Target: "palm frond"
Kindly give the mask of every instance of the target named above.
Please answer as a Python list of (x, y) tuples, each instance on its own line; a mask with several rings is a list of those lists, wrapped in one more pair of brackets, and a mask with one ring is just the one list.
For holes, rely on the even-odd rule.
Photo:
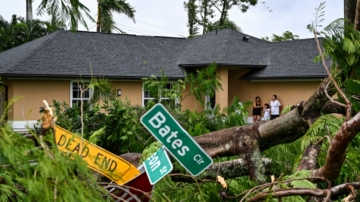
[(83, 4), (78, 0), (42, 0), (38, 8), (37, 9), (37, 15), (43, 16), (41, 15), (47, 14), (51, 17), (51, 21), (53, 22), (57, 21), (64, 22), (68, 22), (69, 27), (73, 30), (75, 30), (77, 26), (78, 22), (80, 22), (84, 27), (88, 29), (87, 23), (86, 22), (83, 16), (83, 12), (87, 18), (94, 22), (94, 20), (91, 16), (90, 14), (90, 10)]

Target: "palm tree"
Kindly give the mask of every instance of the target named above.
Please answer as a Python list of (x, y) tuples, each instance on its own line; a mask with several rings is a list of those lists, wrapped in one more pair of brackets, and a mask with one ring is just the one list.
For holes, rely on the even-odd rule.
[(32, 5), (32, 0), (26, 0), (26, 20), (33, 20)]
[(0, 18), (0, 52), (1, 52), (24, 43), (24, 37), (19, 34), (18, 31), (23, 28), (21, 27), (24, 25), (19, 22), (20, 18), (15, 15), (12, 15), (12, 17), (10, 21), (6, 21), (1, 15)]
[(115, 26), (115, 23), (113, 19), (112, 12), (116, 12), (120, 14), (124, 14), (130, 18), (135, 22), (134, 17), (135, 10), (131, 5), (126, 2), (126, 0), (98, 0), (98, 6), (97, 27), (97, 32), (101, 32), (110, 33), (112, 29), (115, 29), (121, 32), (122, 32), (120, 29)]
[(51, 17), (51, 21), (52, 23), (59, 22), (64, 23), (62, 24), (68, 23), (68, 27), (72, 30), (76, 30), (79, 22), (87, 29), (89, 29), (88, 28), (87, 24), (83, 16), (83, 14), (92, 21), (95, 22), (94, 20), (89, 13), (90, 11), (87, 7), (78, 0), (42, 0), (38, 8), (37, 9), (37, 15), (42, 15), (46, 13), (47, 14)]
[(10, 22), (6, 21), (1, 15), (0, 18), (0, 52), (4, 51), (11, 48), (33, 40), (51, 33), (60, 29), (64, 29), (64, 26), (61, 26), (61, 24), (54, 24), (49, 22), (37, 20), (26, 20), (22, 17), (18, 17), (14, 14)]

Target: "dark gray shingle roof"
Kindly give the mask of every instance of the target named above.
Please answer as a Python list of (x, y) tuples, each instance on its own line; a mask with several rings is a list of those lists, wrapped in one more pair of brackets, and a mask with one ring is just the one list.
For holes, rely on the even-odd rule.
[(319, 53), (314, 39), (302, 39), (300, 40), (292, 41), (274, 42), (269, 44), (268, 53), (267, 52), (268, 58), (267, 67), (262, 69), (253, 70), (240, 78), (242, 79), (261, 79), (302, 78), (325, 78), (326, 73), (322, 65), (314, 62), (314, 57), (320, 54)]
[(89, 32), (78, 32), (60, 31), (0, 53), (0, 76), (22, 76), (43, 77), (47, 76), (64, 77), (90, 76), (91, 75), (115, 78), (138, 78), (147, 77), (153, 74), (159, 77), (161, 69), (165, 68), (165, 74), (170, 78), (181, 78), (185, 75), (183, 67), (188, 67), (208, 64), (215, 62), (221, 65), (231, 65), (241, 67), (261, 67), (261, 69), (256, 68), (244, 76), (245, 79), (255, 79), (270, 78), (326, 76), (320, 64), (314, 64), (312, 60), (318, 53), (313, 39), (271, 43), (252, 37), (247, 41), (242, 40), (245, 34), (230, 30), (219, 30), (192, 39), (112, 34), (108, 34)]
[[(167, 76), (175, 78), (179, 77), (183, 77), (183, 70), (176, 65), (179, 52), (185, 44), (185, 39), (175, 38), (166, 38), (143, 36), (79, 32), (58, 31), (40, 39), (32, 41), (23, 45), (4, 52), (0, 54), (0, 61), (7, 61), (5, 62), (0, 62), (0, 73), (4, 75), (35, 75), (40, 76), (44, 75), (61, 76), (81, 76), (99, 75), (107, 77), (132, 78), (138, 78), (150, 76), (151, 74), (160, 75), (160, 70), (164, 67)], [(8, 59), (18, 55), (24, 55), (11, 60)], [(43, 39), (48, 37), (48, 41)]]
[(247, 35), (231, 30), (219, 30), (218, 32), (214, 31), (199, 37), (188, 40), (187, 45), (180, 59), (179, 64), (185, 65), (202, 64), (207, 64), (214, 62), (221, 64), (252, 65), (262, 65), (266, 64), (267, 60), (267, 48), (268, 42), (255, 38), (251, 37), (248, 41), (244, 41), (243, 37)]

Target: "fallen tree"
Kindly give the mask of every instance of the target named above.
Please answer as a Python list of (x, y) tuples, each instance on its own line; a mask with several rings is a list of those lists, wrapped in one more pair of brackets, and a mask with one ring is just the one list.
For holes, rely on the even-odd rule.
[[(344, 115), (345, 120), (333, 137), (328, 136), (319, 138), (314, 141), (304, 150), (303, 157), (298, 166), (297, 171), (308, 170), (307, 174), (308, 180), (317, 183), (315, 179), (321, 179), (329, 182), (337, 179), (345, 160), (349, 145), (360, 132), (360, 114), (358, 105), (359, 101), (360, 87), (358, 76), (360, 53), (355, 53), (347, 48), (350, 39), (353, 44), (360, 39), (360, 33), (349, 26), (346, 21), (338, 21), (328, 27), (327, 31), (334, 35), (325, 35), (323, 42), (327, 55), (332, 56), (332, 73), (325, 60), (324, 54), (317, 37), (316, 25), (312, 25), (315, 38), (320, 54), (320, 59), (329, 76), (321, 82), (317, 89), (308, 100), (302, 101), (293, 106), (291, 111), (272, 121), (257, 123), (253, 125), (234, 127), (212, 132), (194, 138), (211, 157), (239, 156), (239, 159), (215, 163), (205, 170), (205, 174), (199, 176), (197, 180), (210, 179), (215, 180), (216, 176), (220, 175), (226, 178), (232, 178), (244, 175), (249, 175), (251, 179), (263, 185), (266, 180), (264, 176), (271, 166), (271, 159), (263, 159), (261, 153), (280, 144), (291, 143), (304, 136), (315, 121), (325, 114), (335, 113)], [(354, 199), (359, 186), (357, 182), (350, 182), (333, 187), (329, 185), (327, 189), (305, 188), (295, 188), (279, 189), (274, 192), (265, 191), (256, 193), (248, 201), (255, 201), (264, 200), (269, 197), (281, 198), (292, 196), (308, 196), (320, 198), (327, 202), (333, 196), (343, 193), (351, 193), (346, 200)], [(329, 142), (324, 164), (319, 168), (317, 161), (325, 140)], [(172, 174), (172, 179), (182, 181), (197, 182), (194, 178), (184, 175)], [(352, 61), (348, 60), (349, 55), (356, 58)], [(340, 100), (332, 99), (336, 93)], [(330, 49), (325, 48), (332, 45)], [(140, 154), (132, 154), (135, 156)]]
[[(288, 197), (297, 197), (327, 201), (337, 195), (350, 193), (347, 200), (355, 199), (357, 191), (360, 187), (358, 182), (334, 182), (338, 177), (345, 161), (349, 146), (360, 131), (360, 115), (359, 110), (356, 106), (360, 87), (356, 71), (359, 69), (360, 53), (355, 52), (350, 48), (346, 48), (351, 41), (354, 47), (360, 48), (356, 43), (360, 38), (360, 34), (353, 30), (348, 29), (342, 31), (340, 35), (336, 35), (335, 46), (326, 51), (326, 45), (331, 45), (332, 36), (323, 40), (326, 54), (333, 57), (332, 74), (328, 68), (319, 43), (318, 44), (322, 63), (328, 73), (328, 77), (322, 81), (316, 91), (306, 100), (297, 102), (289, 112), (271, 121), (242, 126), (233, 127), (201, 135), (194, 138), (197, 142), (212, 158), (237, 156), (239, 158), (228, 161), (220, 161), (213, 164), (196, 178), (183, 173), (176, 169), (170, 174), (172, 183), (168, 183), (166, 188), (171, 188), (173, 181), (190, 182), (199, 186), (199, 184), (217, 183), (218, 175), (228, 179), (249, 175), (251, 180), (259, 184), (242, 193), (231, 194), (224, 182), (221, 182), (222, 188), (220, 192), (220, 198), (241, 198), (241, 200), (258, 201), (274, 198), (281, 200)], [(344, 114), (344, 121), (334, 135), (330, 134), (312, 139), (311, 144), (307, 145), (293, 175), (285, 176), (280, 173), (269, 182), (267, 175), (273, 175), (271, 168), (277, 163), (271, 159), (263, 157), (263, 153), (272, 148), (288, 143), (292, 143), (305, 136), (319, 118), (328, 113)], [(40, 138), (35, 140), (39, 142), (40, 147), (45, 151), (46, 157), (55, 160), (54, 156), (41, 139), (42, 136), (46, 136), (54, 121), (52, 114), (45, 114)], [(120, 155), (133, 164), (138, 165), (142, 155), (134, 152)], [(320, 155), (326, 153), (325, 161), (322, 163), (318, 161)], [(52, 188), (56, 190), (57, 179), (48, 179), (55, 184)], [(355, 57), (354, 61), (345, 59), (351, 54)], [(286, 162), (282, 162), (283, 167), (292, 167)], [(27, 189), (22, 188), (16, 193), (27, 192)], [(6, 184), (5, 178), (0, 178), (0, 183)], [(102, 183), (111, 188), (115, 186), (108, 183)], [(331, 99), (337, 93), (339, 100)], [(81, 180), (75, 174), (70, 177)], [(14, 165), (5, 165), (4, 170)], [(348, 36), (350, 41), (343, 39)], [(300, 187), (297, 181), (304, 185)], [(347, 27), (345, 22), (342, 27)]]

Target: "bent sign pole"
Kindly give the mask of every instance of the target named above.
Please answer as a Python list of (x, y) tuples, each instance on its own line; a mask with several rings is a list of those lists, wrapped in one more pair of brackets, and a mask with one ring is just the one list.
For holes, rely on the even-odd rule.
[(72, 155), (77, 155), (87, 162), (88, 165), (91, 169), (100, 173), (112, 180), (119, 185), (122, 185), (140, 175), (140, 171), (133, 165), (122, 158), (110, 152), (79, 137), (74, 135), (70, 132), (56, 125), (55, 130), (55, 142), (57, 147), (60, 151), (69, 153)]
[(157, 104), (147, 112), (141, 117), (141, 122), (157, 140), (161, 142), (175, 159), (179, 161), (182, 165), (191, 175), (196, 176), (198, 175), (209, 166), (213, 163), (212, 159), (207, 154), (187, 132), (187, 131), (182, 128), (166, 109), (160, 104)]

